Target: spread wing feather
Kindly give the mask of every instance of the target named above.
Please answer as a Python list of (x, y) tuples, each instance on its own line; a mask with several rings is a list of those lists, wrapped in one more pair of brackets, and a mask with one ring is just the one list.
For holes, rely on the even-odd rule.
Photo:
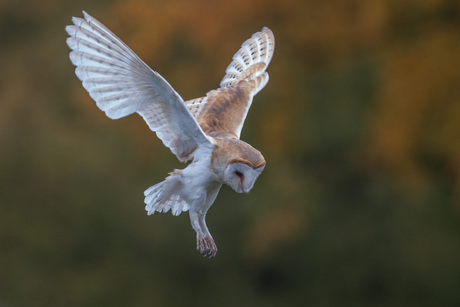
[(275, 43), (272, 31), (265, 26), (261, 31), (254, 34), (249, 39), (244, 42), (239, 50), (233, 57), (232, 61), (226, 69), (226, 73), (220, 84), (221, 87), (227, 87), (235, 85), (242, 80), (250, 80), (255, 78), (264, 73), (273, 56)]
[(114, 34), (98, 21), (84, 11), (84, 19), (75, 17), (71, 20), (75, 23), (66, 27), (68, 35), (67, 43), (71, 50), (70, 59), (76, 67), (76, 74), (98, 106), (110, 119), (118, 119), (136, 112), (142, 116), (150, 128), (181, 161), (189, 159), (191, 154), (201, 145), (212, 146), (209, 140), (185, 105), (182, 99), (163, 77), (148, 67), (135, 53)]
[(261, 31), (252, 35), (252, 37), (244, 42), (238, 52), (233, 56), (233, 60), (227, 68), (226, 73), (220, 84), (220, 88), (209, 92), (206, 97), (199, 98), (192, 100), (186, 102), (188, 108), (197, 119), (201, 127), (206, 134), (215, 133), (223, 133), (230, 137), (234, 137), (239, 138), (246, 117), (254, 96), (267, 84), (269, 77), (266, 69), (272, 58), (274, 51), (274, 36), (271, 30), (265, 27)]
[(188, 109), (192, 115), (196, 118), (198, 117), (201, 112), (203, 108), (207, 103), (208, 101), (207, 96), (203, 96), (205, 97), (202, 97), (186, 101), (185, 103)]

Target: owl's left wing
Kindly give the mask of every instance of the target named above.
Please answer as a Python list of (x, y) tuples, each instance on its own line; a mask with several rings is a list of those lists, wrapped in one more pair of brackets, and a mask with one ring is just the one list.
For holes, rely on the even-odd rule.
[(69, 35), (67, 43), (72, 50), (69, 57), (76, 68), (76, 74), (82, 82), (84, 87), (95, 101), (97, 105), (110, 119), (118, 119), (136, 112), (142, 116), (150, 128), (177, 157), (181, 161), (189, 160), (190, 156), (200, 145), (213, 146), (185, 105), (183, 100), (164, 78), (150, 68), (125, 44), (114, 34), (102, 24), (84, 11), (84, 19), (73, 17), (73, 25), (67, 26), (66, 30)]
[(240, 138), (242, 127), (252, 102), (253, 96), (257, 94), (267, 84), (269, 77), (266, 70), (273, 56), (275, 43), (272, 31), (265, 26), (261, 31), (254, 34), (247, 40), (242, 45), (227, 68), (226, 73), (220, 84), (220, 88), (209, 92), (207, 96), (191, 100), (185, 102), (189, 110), (197, 120), (203, 130), (206, 134), (215, 133), (222, 133), (232, 137)]

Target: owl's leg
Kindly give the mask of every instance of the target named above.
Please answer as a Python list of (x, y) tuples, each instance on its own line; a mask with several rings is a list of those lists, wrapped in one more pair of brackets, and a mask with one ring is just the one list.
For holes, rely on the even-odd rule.
[(215, 200), (222, 184), (217, 184), (209, 189), (205, 199), (204, 200), (204, 206), (198, 210), (194, 210), (195, 206), (190, 208), (190, 215), (192, 226), (197, 234), (197, 249), (203, 256), (212, 257), (216, 255), (217, 251), (217, 247), (207, 227), (205, 220), (206, 214), (208, 210)]
[(203, 256), (214, 257), (216, 254), (218, 250), (216, 245), (207, 227), (205, 220), (206, 214), (204, 214), (199, 216), (199, 221), (203, 235), (203, 236), (200, 243), (203, 245), (203, 241), (206, 248), (204, 249), (205, 253), (201, 252)]
[(204, 256), (210, 257), (214, 257), (217, 252), (217, 248), (212, 237), (209, 232), (206, 225), (205, 220), (205, 214), (196, 212), (192, 210), (188, 213), (190, 214), (191, 223), (193, 228), (196, 232), (197, 238), (197, 250)]

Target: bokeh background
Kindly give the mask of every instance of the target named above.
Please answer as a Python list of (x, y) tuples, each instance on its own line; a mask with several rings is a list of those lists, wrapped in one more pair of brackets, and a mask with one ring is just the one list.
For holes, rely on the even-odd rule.
[[(80, 1), (34, 0), (0, 0), (0, 306), (460, 306), (460, 2), (446, 0), (240, 0), (224, 1), (156, 0)], [(242, 42), (264, 26), (272, 28), (276, 38), (275, 55), (269, 68), (270, 82), (255, 98), (241, 137), (261, 151), (269, 164), (249, 195), (238, 195), (225, 186), (208, 214), (208, 224), (219, 248), (216, 259), (203, 258), (195, 249), (195, 234), (186, 215), (156, 214), (148, 218), (144, 210), (143, 190), (163, 179), (171, 169), (183, 167), (137, 115), (116, 121), (106, 118), (82, 87), (69, 60), (64, 27), (85, 9), (121, 37), (143, 60), (166, 78), (185, 100), (198, 97), (217, 87), (231, 58)]]

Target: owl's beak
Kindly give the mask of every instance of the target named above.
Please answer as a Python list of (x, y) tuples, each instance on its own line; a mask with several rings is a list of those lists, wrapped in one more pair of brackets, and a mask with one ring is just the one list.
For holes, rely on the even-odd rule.
[(248, 193), (249, 191), (248, 189), (247, 191), (242, 183), (236, 188), (234, 188), (235, 192), (240, 193)]
[(251, 187), (245, 187), (244, 184), (241, 184), (241, 186), (238, 192), (241, 193), (245, 193), (247, 194), (251, 189)]

